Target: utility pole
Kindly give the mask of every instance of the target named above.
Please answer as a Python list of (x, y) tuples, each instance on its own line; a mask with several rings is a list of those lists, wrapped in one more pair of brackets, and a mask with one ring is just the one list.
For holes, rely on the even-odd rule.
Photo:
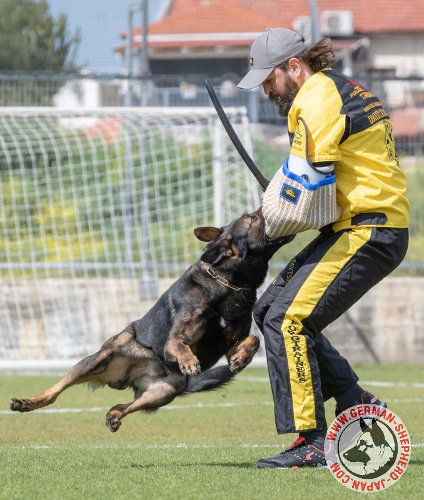
[(309, 6), (311, 22), (312, 34), (312, 43), (317, 43), (320, 39), (319, 16), (317, 4), (316, 0), (309, 0)]
[(133, 46), (133, 23), (134, 13), (140, 8), (134, 5), (130, 5), (128, 10), (127, 27), (127, 36), (126, 57), (127, 79), (127, 86), (125, 96), (125, 106), (132, 106), (132, 75), (133, 77), (132, 68)]
[(140, 51), (140, 76), (142, 80), (148, 80), (151, 76), (148, 54), (148, 0), (141, 0), (140, 9), (142, 16), (142, 41)]
[(141, 95), (141, 102), (143, 106), (147, 104), (147, 97), (146, 93), (151, 75), (148, 54), (148, 0), (140, 0), (140, 3), (130, 5), (128, 9), (128, 16), (127, 45), (126, 50), (127, 84), (127, 90), (125, 98), (125, 103), (128, 107), (132, 105), (132, 98), (133, 58), (133, 38), (134, 16), (135, 12), (141, 12), (141, 26), (142, 32), (139, 56), (139, 70), (142, 88)]

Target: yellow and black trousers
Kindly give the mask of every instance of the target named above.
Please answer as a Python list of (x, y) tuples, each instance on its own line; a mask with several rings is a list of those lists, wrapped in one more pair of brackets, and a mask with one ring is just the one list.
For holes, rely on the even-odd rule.
[(359, 226), (336, 232), (328, 226), (292, 260), (270, 285), (255, 306), (254, 318), (264, 336), (268, 368), (274, 402), (275, 418), (278, 433), (286, 433), (326, 429), (324, 401), (346, 391), (357, 382), (358, 378), (345, 358), (341, 356), (322, 333), (323, 329), (346, 311), (373, 286), (397, 267), (405, 256), (408, 244), (408, 229), (403, 228)]

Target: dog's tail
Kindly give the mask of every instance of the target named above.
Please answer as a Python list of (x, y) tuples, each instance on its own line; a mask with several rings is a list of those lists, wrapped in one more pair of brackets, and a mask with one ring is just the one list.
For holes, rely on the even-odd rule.
[(187, 378), (187, 385), (182, 395), (185, 395), (201, 391), (207, 391), (215, 389), (229, 383), (235, 375), (230, 369), (228, 365), (223, 365), (209, 369), (197, 375), (189, 376)]

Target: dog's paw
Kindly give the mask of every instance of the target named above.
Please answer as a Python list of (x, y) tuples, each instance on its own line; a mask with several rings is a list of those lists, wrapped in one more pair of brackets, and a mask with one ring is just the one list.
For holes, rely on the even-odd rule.
[(196, 356), (194, 356), (189, 359), (186, 358), (182, 360), (179, 360), (179, 366), (180, 370), (183, 375), (198, 375), (201, 371), (201, 367), (199, 361)]
[(233, 373), (237, 373), (244, 369), (245, 367), (249, 365), (253, 358), (259, 348), (260, 343), (258, 338), (254, 335), (250, 335), (238, 344), (236, 344), (235, 348), (232, 353), (228, 360), (229, 365), (230, 369)]
[(13, 411), (25, 412), (29, 412), (33, 409), (32, 406), (27, 399), (20, 399), (12, 398), (10, 404), (10, 409)]
[(106, 424), (110, 431), (113, 432), (117, 432), (121, 425), (121, 420), (116, 416), (109, 412), (106, 416)]
[(242, 357), (236, 355), (231, 358), (229, 362), (229, 366), (232, 373), (237, 373), (239, 372), (249, 364), (250, 360), (248, 362), (244, 359), (238, 359)]
[(233, 360), (231, 361), (230, 361), (229, 365), (231, 372), (236, 374), (237, 373), (242, 370), (242, 369), (237, 361)]
[(240, 350), (242, 351), (237, 352), (230, 358), (229, 363), (230, 370), (234, 373), (238, 373), (239, 372), (249, 365), (253, 358), (255, 352), (247, 352), (244, 350)]

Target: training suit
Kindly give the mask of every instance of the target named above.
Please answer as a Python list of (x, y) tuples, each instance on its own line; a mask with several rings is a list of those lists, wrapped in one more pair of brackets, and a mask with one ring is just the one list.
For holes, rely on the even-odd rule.
[[(373, 286), (399, 265), (407, 251), (409, 206), (406, 196), (406, 179), (398, 164), (390, 120), (377, 97), (356, 82), (328, 68), (313, 75), (301, 87), (291, 107), (288, 118), (288, 128), (291, 145), (291, 154), (305, 158), (306, 133), (309, 133), (308, 154), (310, 162), (335, 164), (337, 202), (343, 213), (336, 222), (321, 229), (320, 234), (296, 256), (273, 282), (259, 300), (254, 311), (255, 320), (264, 335), (268, 367), (274, 402), (277, 431), (283, 433), (326, 429), (324, 401), (346, 391), (357, 382), (358, 378), (345, 358), (338, 353), (322, 333), (323, 329), (347, 310)], [(300, 117), (306, 122), (307, 130), (299, 123)]]

